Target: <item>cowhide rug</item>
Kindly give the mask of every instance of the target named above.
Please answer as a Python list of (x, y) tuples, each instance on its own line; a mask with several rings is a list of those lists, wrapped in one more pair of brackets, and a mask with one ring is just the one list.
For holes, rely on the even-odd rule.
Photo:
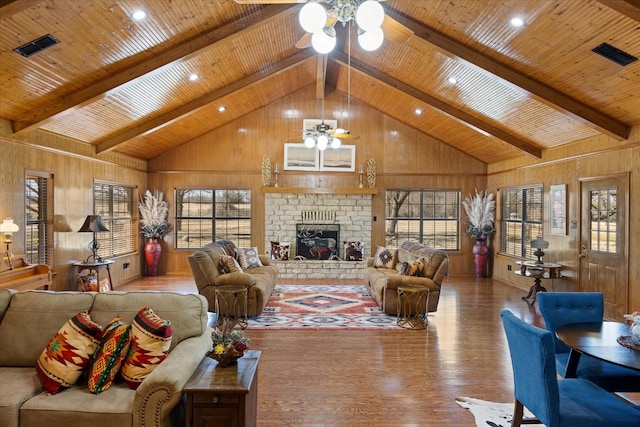
[[(513, 414), (514, 403), (497, 403), (469, 397), (460, 397), (455, 400), (459, 405), (468, 410), (474, 415), (477, 427), (511, 427), (511, 422)], [(533, 416), (525, 407), (525, 417), (533, 417)], [(534, 426), (544, 427), (544, 424), (528, 424)]]

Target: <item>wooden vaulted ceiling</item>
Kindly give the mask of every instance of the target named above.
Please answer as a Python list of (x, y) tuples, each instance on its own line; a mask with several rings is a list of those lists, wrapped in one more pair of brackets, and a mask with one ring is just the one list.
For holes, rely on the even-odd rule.
[[(0, 117), (9, 121), (18, 136), (37, 131), (51, 132), (93, 145), (97, 154), (113, 151), (146, 160), (313, 84), (321, 94), (323, 83), (320, 57), (309, 47), (296, 47), (304, 33), (298, 22), (299, 4), (239, 4), (230, 0), (165, 1), (161, 0), (0, 0)], [(539, 159), (543, 150), (601, 134), (620, 140), (627, 139), (632, 127), (640, 125), (640, 60), (623, 67), (591, 51), (603, 41), (636, 57), (640, 56), (640, 0), (390, 0), (383, 3), (385, 14), (414, 33), (404, 41), (386, 40), (378, 52), (364, 52), (338, 27), (340, 44), (328, 57), (326, 84), (360, 102), (487, 163), (509, 159), (524, 154)], [(26, 59), (12, 49), (48, 33), (61, 42)], [(136, 23), (129, 16), (137, 7), (146, 10), (150, 17)], [(507, 22), (516, 14), (526, 20), (525, 28), (512, 28)], [(186, 79), (191, 72), (201, 76), (195, 83)], [(219, 105), (227, 106), (224, 115), (217, 112)], [(454, 75), (458, 83), (447, 82)]]

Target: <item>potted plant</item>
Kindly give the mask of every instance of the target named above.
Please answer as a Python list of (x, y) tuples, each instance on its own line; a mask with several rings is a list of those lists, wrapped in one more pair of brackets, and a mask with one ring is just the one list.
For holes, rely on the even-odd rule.
[(139, 209), (141, 216), (141, 233), (147, 240), (145, 247), (145, 255), (147, 276), (158, 276), (158, 267), (161, 250), (159, 239), (163, 239), (166, 234), (170, 231), (170, 225), (167, 220), (168, 212), (168, 206), (167, 202), (163, 200), (163, 193), (156, 190), (152, 194), (148, 189), (139, 203)]
[(222, 324), (217, 326), (213, 331), (211, 336), (213, 346), (212, 350), (206, 353), (207, 356), (217, 360), (220, 367), (225, 367), (237, 363), (237, 359), (241, 358), (246, 350), (250, 347), (250, 340), (242, 331), (234, 329), (235, 322), (224, 318)]
[(474, 255), (475, 271), (476, 277), (486, 277), (489, 254), (489, 250), (486, 244), (486, 240), (494, 233), (495, 205), (494, 194), (476, 190), (475, 196), (470, 195), (462, 201), (463, 206), (470, 224), (466, 231), (468, 235), (476, 240), (476, 243), (473, 250)]

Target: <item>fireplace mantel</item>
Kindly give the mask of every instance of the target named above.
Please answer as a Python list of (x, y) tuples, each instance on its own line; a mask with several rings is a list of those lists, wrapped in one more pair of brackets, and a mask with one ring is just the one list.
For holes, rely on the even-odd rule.
[(262, 191), (265, 193), (301, 194), (332, 194), (355, 195), (373, 195), (377, 194), (377, 188), (338, 188), (306, 187), (262, 187)]

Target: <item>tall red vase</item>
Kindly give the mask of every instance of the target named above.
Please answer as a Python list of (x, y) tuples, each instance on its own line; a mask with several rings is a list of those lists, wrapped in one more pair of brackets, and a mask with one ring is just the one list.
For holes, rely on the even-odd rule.
[(158, 276), (158, 269), (161, 252), (161, 246), (157, 238), (148, 238), (144, 248), (146, 265), (146, 276)]
[(474, 259), (475, 269), (475, 276), (478, 278), (482, 278), (487, 277), (488, 264), (489, 258), (489, 249), (486, 244), (486, 240), (482, 239), (477, 239), (474, 247), (473, 248)]

